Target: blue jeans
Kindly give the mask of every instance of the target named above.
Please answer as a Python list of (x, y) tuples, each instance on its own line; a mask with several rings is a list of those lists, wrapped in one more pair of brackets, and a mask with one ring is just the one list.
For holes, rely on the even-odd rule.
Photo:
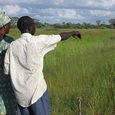
[(18, 105), (21, 115), (50, 115), (50, 101), (49, 100), (48, 91), (46, 91), (40, 99), (37, 99), (39, 100), (30, 106), (28, 107), (22, 107), (19, 105)]

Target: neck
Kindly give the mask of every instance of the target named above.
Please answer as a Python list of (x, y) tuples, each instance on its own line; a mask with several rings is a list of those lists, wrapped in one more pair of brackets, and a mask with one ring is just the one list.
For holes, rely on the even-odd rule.
[(30, 31), (26, 29), (26, 30), (22, 32), (22, 34), (25, 33), (30, 33), (31, 35), (31, 32)]
[(27, 28), (24, 33), (30, 33), (30, 32)]

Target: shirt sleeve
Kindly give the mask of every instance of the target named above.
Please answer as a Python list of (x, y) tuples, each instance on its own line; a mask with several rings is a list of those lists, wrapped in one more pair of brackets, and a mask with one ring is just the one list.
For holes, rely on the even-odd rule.
[(50, 51), (53, 50), (54, 50), (57, 45), (57, 43), (61, 41), (61, 36), (59, 35), (40, 35), (38, 39), (40, 40), (44, 51), (44, 55), (45, 54)]
[(6, 52), (4, 60), (4, 72), (7, 76), (10, 72), (10, 47), (9, 47)]

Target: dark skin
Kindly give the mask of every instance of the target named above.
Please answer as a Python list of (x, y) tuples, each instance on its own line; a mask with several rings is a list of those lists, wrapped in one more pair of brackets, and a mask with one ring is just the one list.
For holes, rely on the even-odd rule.
[[(17, 25), (17, 26), (21, 33), (29, 33), (33, 35), (34, 35), (34, 34), (36, 30), (34, 21), (31, 17), (27, 16), (23, 16), (18, 20)], [(73, 31), (69, 32), (63, 32), (58, 34), (61, 36), (61, 41), (63, 41), (69, 38), (70, 37), (77, 38), (81, 39), (81, 35), (79, 31)]]
[(70, 32), (64, 32), (60, 33), (61, 39), (61, 41), (65, 40), (72, 36), (73, 38), (77, 38), (81, 39), (81, 35), (79, 31), (74, 31)]
[(2, 39), (5, 34), (5, 32), (4, 27), (1, 27), (0, 30), (0, 41)]
[(11, 23), (10, 22), (8, 23), (2, 27), (0, 29), (0, 40), (2, 40), (5, 34), (9, 33), (9, 31), (11, 27)]
[[(76, 39), (76, 38), (81, 39), (81, 35), (79, 31), (74, 31), (70, 32), (63, 32), (58, 34), (61, 36), (61, 41), (67, 40), (69, 37), (72, 37)], [(32, 26), (34, 27), (31, 27), (27, 29), (26, 29), (24, 33), (29, 33), (33, 35), (34, 35), (36, 30), (35, 25)]]
[[(2, 27), (0, 29), (0, 40), (2, 40), (6, 33), (7, 34), (9, 32), (11, 25), (10, 21), (9, 23), (8, 23)], [(3, 61), (0, 61), (4, 63), (4, 58), (6, 50), (5, 50), (1, 52), (0, 55), (0, 60), (1, 60)], [(2, 63), (2, 65), (3, 65), (3, 64)]]
[[(2, 40), (5, 34), (5, 30), (4, 27), (1, 27), (0, 30), (0, 40)], [(4, 63), (5, 50), (1, 52), (0, 55), (0, 61)], [(2, 63), (2, 65), (3, 65), (3, 64)]]
[[(5, 33), (5, 32), (3, 27), (1, 27), (0, 30), (0, 39), (1, 41), (3, 37)], [(2, 55), (4, 54), (0, 53), (0, 60), (3, 60), (3, 56)]]
[(7, 23), (7, 24), (3, 26), (5, 30), (5, 32), (6, 34), (10, 32), (9, 31), (11, 27), (11, 22)]

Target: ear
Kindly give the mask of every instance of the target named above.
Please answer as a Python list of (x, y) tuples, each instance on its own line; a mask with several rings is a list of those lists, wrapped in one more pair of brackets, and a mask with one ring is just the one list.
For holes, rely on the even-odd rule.
[(31, 29), (29, 30), (32, 35), (36, 34), (35, 33), (35, 29), (36, 31), (35, 26), (33, 26), (29, 28)]
[(28, 27), (28, 28), (27, 30), (30, 34), (32, 30), (31, 27)]

